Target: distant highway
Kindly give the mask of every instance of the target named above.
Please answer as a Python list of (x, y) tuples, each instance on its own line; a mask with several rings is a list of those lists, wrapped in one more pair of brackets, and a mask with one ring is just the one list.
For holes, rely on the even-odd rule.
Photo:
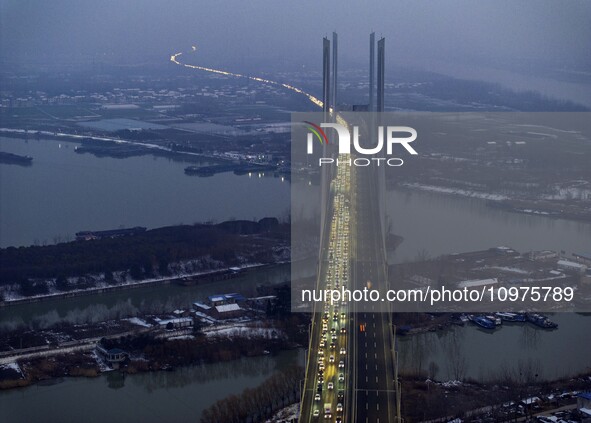
[[(315, 105), (321, 108), (323, 107), (323, 102), (319, 99), (311, 94), (306, 92), (301, 89), (286, 83), (282, 83), (264, 78), (253, 76), (236, 73), (223, 70), (188, 64), (181, 62), (181, 57), (184, 53), (181, 52), (170, 55), (170, 61), (177, 65), (192, 69), (218, 74), (240, 78), (244, 78), (255, 81), (268, 84), (280, 86), (284, 88), (305, 96)], [(197, 49), (193, 45), (192, 50), (193, 54)]]

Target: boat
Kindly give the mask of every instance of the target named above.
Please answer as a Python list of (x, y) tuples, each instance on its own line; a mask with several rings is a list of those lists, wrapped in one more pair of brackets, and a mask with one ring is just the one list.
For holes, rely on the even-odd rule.
[(29, 156), (24, 156), (0, 151), (0, 163), (11, 164), (24, 165), (26, 166), (32, 164), (33, 158)]
[(504, 312), (498, 312), (494, 314), (500, 318), (504, 321), (509, 322), (525, 322), (526, 318), (524, 314), (520, 313)]
[(467, 323), (469, 320), (470, 322), (470, 320), (469, 316), (465, 315), (466, 314), (461, 314), (459, 318), (463, 323)]
[(471, 321), (477, 325), (485, 329), (495, 329), (496, 325), (495, 322), (482, 315), (474, 315), (472, 316), (471, 317)]
[(495, 326), (498, 326), (502, 324), (502, 319), (499, 317), (495, 315), (485, 315), (487, 316), (483, 316), (493, 322), (494, 322)]
[(554, 322), (550, 321), (546, 316), (540, 314), (534, 313), (529, 313), (526, 315), (527, 321), (539, 327), (546, 329), (554, 329), (558, 327), (558, 325)]

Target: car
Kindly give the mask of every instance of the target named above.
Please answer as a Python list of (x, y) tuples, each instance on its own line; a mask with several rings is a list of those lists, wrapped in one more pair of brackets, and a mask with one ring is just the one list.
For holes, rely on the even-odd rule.
[(316, 402), (317, 401), (320, 401), (321, 399), (321, 395), (318, 393), (317, 393), (314, 398)]
[(332, 341), (336, 341), (337, 337), (336, 333), (335, 335), (334, 333), (331, 337), (331, 338)]
[(315, 409), (313, 413), (314, 418), (315, 417), (318, 417), (320, 413), (318, 409)]
[(340, 354), (342, 355), (346, 355), (346, 350), (344, 347), (340, 349)]
[(333, 342), (331, 342), (330, 347), (330, 349), (334, 349), (336, 348), (336, 344)]
[(324, 380), (324, 378), (323, 374), (319, 374), (318, 379), (318, 380), (321, 384)]
[(338, 402), (343, 402), (344, 396), (344, 392), (343, 390), (339, 390), (338, 392), (337, 399)]
[(321, 340), (320, 344), (320, 348), (324, 348), (326, 344), (325, 340)]
[(334, 363), (335, 362), (335, 358), (334, 355), (330, 355), (329, 360), (330, 363)]
[(330, 390), (334, 389), (334, 385), (333, 382), (328, 382), (327, 389)]
[(344, 382), (344, 374), (342, 373), (340, 373), (338, 378), (339, 382)]
[(342, 403), (338, 403), (336, 408), (337, 412), (341, 412), (343, 411), (343, 407)]
[(324, 361), (324, 357), (323, 356), (319, 356), (321, 357), (318, 357), (318, 363), (322, 363)]
[(337, 417), (337, 420), (336, 418), (335, 423), (342, 423), (342, 419), (341, 417)]
[(340, 360), (339, 363), (338, 367), (340, 368), (344, 368), (345, 364), (344, 366), (344, 360)]
[(320, 356), (324, 356), (324, 351), (322, 350), (318, 350), (318, 355)]
[(318, 366), (320, 370), (324, 370), (325, 367), (324, 362), (320, 362)]

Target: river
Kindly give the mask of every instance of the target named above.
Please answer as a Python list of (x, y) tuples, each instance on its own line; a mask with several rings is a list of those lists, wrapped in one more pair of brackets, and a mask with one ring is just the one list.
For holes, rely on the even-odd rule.
[(423, 191), (394, 190), (388, 192), (387, 205), (394, 233), (403, 236), (404, 240), (395, 253), (394, 260), (398, 262), (415, 259), (422, 251), (433, 257), (443, 254), (467, 252), (505, 245), (523, 253), (533, 250), (542, 250), (547, 249), (569, 253), (591, 251), (591, 223), (571, 221), (538, 216), (514, 213), (488, 207), (483, 200)]
[[(481, 329), (471, 324), (461, 327), (453, 326), (442, 331), (424, 333), (416, 335), (398, 337), (400, 356), (400, 370), (410, 373), (420, 372), (433, 376), (438, 380), (451, 380), (468, 378), (481, 381), (494, 380), (509, 375), (515, 379), (519, 378), (520, 373), (524, 376), (537, 376), (538, 380), (549, 380), (591, 371), (591, 338), (589, 334), (589, 327), (590, 316), (574, 313), (557, 313), (549, 316), (560, 326), (557, 330), (550, 331), (538, 328), (529, 323), (505, 323), (493, 332)], [(436, 371), (428, 372), (432, 362)]]
[(301, 350), (283, 352), (277, 355), (247, 358), (231, 362), (180, 367), (171, 372), (165, 371), (128, 375), (124, 378), (117, 372), (106, 373), (96, 378), (65, 378), (62, 382), (47, 386), (37, 385), (21, 389), (0, 392), (0, 406), (3, 421), (7, 423), (28, 422), (115, 422), (199, 422), (202, 411), (218, 400), (232, 394), (240, 394), (244, 389), (256, 387), (273, 374), (295, 364), (303, 365), (303, 354)]
[(43, 327), (59, 321), (68, 321), (72, 323), (82, 323), (86, 318), (91, 316), (95, 320), (103, 316), (107, 319), (116, 318), (117, 314), (122, 314), (126, 315), (149, 311), (157, 312), (191, 307), (191, 303), (197, 301), (203, 302), (208, 296), (222, 293), (239, 292), (246, 296), (257, 296), (256, 286), (267, 286), (289, 281), (291, 273), (289, 263), (250, 271), (236, 278), (211, 282), (190, 286), (182, 286), (177, 284), (151, 285), (128, 290), (113, 291), (105, 293), (60, 299), (50, 299), (39, 302), (0, 308), (0, 328), (17, 324), (27, 324), (36, 323)]
[(289, 211), (289, 183), (281, 178), (260, 174), (238, 176), (231, 173), (224, 173), (209, 177), (186, 176), (183, 169), (190, 164), (163, 157), (143, 156), (123, 159), (99, 158), (89, 154), (79, 154), (74, 151), (78, 143), (53, 140), (24, 139), (0, 137), (0, 151), (33, 157), (33, 165), (26, 167), (0, 163), (0, 247), (53, 243), (58, 239), (73, 239), (75, 232), (86, 230), (102, 230), (123, 227), (143, 226), (152, 228), (182, 223), (189, 224), (208, 221), (218, 222), (230, 219), (258, 219), (269, 216), (286, 216)]

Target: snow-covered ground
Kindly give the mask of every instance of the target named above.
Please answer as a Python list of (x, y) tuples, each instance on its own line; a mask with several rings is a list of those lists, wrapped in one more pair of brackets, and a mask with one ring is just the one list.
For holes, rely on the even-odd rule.
[(190, 339), (194, 339), (194, 336), (192, 335), (179, 335), (177, 336), (173, 336), (166, 339), (171, 340), (179, 340)]
[(11, 362), (4, 364), (0, 364), (0, 369), (3, 370), (12, 370), (18, 373), (22, 377), (24, 377), (23, 373), (20, 367), (17, 362)]
[(487, 269), (498, 270), (502, 272), (514, 273), (519, 274), (527, 275), (531, 272), (529, 272), (523, 269), (511, 267), (497, 266), (484, 266), (486, 267), (481, 267), (474, 270), (483, 270)]
[[(19, 285), (15, 284), (4, 286), (1, 292), (6, 302), (11, 302), (23, 299), (34, 298), (57, 297), (67, 293), (79, 293), (84, 292), (89, 293), (108, 288), (150, 284), (186, 277), (192, 277), (201, 276), (229, 269), (229, 267), (222, 266), (221, 262), (207, 261), (208, 268), (204, 270), (202, 269), (204, 258), (188, 261), (171, 265), (174, 271), (172, 276), (158, 277), (140, 280), (127, 279), (123, 281), (119, 281), (116, 285), (112, 285), (106, 282), (103, 274), (95, 275), (86, 275), (96, 280), (96, 286), (92, 288), (78, 289), (73, 289), (66, 292), (60, 291), (55, 288), (55, 279), (45, 280), (49, 288), (49, 293), (25, 297), (19, 294)], [(264, 266), (264, 263), (250, 262), (235, 267), (244, 270)], [(72, 278), (68, 282), (73, 283), (77, 278)], [(200, 266), (202, 270), (196, 271), (191, 269), (199, 268)], [(119, 274), (123, 272), (116, 272)]]
[(447, 194), (451, 194), (463, 196), (472, 198), (476, 198), (488, 200), (500, 201), (510, 199), (507, 196), (499, 194), (488, 193), (469, 190), (460, 189), (437, 186), (420, 184), (416, 183), (406, 183), (401, 185), (409, 188), (418, 189), (426, 191), (437, 192)]
[(290, 422), (294, 419), (298, 420), (299, 414), (299, 403), (295, 403), (279, 411), (270, 419), (264, 423), (285, 423)]
[(427, 379), (425, 383), (431, 383), (437, 385), (443, 386), (445, 388), (449, 388), (458, 387), (463, 385), (463, 382), (462, 382), (458, 380), (451, 380), (442, 382), (438, 382), (431, 379)]
[(152, 325), (148, 323), (144, 320), (137, 317), (131, 317), (133, 318), (123, 319), (126, 320), (133, 324), (144, 327), (152, 327)]
[(90, 354), (95, 360), (98, 366), (100, 371), (103, 372), (113, 371), (113, 369), (100, 357), (99, 357), (97, 353), (93, 350)]
[(234, 323), (232, 324), (226, 324), (218, 325), (203, 329), (203, 332), (208, 336), (241, 337), (264, 337), (270, 339), (275, 339), (284, 337), (284, 333), (281, 331), (274, 328), (255, 326), (251, 324), (239, 323)]

